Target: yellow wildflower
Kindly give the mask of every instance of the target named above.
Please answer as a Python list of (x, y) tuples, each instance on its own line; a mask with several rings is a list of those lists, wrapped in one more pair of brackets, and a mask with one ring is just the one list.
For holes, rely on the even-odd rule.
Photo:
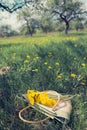
[(41, 93), (39, 95), (39, 103), (41, 103), (42, 104), (50, 107), (56, 104), (56, 100), (49, 98), (48, 94), (45, 92)]
[(28, 60), (25, 60), (24, 63), (25, 64), (29, 62)]
[(48, 69), (52, 69), (52, 66), (48, 66)]
[(60, 79), (63, 77), (60, 75), (58, 75), (57, 78)]
[(77, 77), (76, 76), (75, 72), (74, 74), (73, 72), (70, 76), (73, 78)]
[(55, 105), (56, 104), (56, 100), (55, 100), (48, 98), (47, 97), (46, 104), (46, 105), (50, 107)]
[(75, 58), (74, 56), (74, 60), (77, 60), (76, 56)]
[(38, 69), (34, 69), (35, 73), (36, 72), (40, 71)]
[(36, 61), (40, 58), (37, 56), (32, 59), (35, 61)]
[(49, 98), (48, 94), (45, 92), (40, 92), (32, 90), (28, 90), (26, 95), (28, 100), (29, 100), (30, 104), (33, 105), (34, 105), (35, 101), (37, 103), (51, 107), (55, 105), (56, 104), (56, 100)]
[(44, 92), (42, 93), (40, 93), (39, 98), (39, 103), (43, 104), (44, 106), (46, 103), (47, 94)]
[(34, 105), (35, 100), (35, 96), (38, 95), (38, 92), (33, 90), (28, 90), (27, 93), (27, 97), (31, 105)]
[(30, 59), (30, 55), (27, 55), (26, 58), (29, 59)]
[(46, 65), (49, 63), (45, 62), (43, 63)]
[(37, 61), (39, 58), (39, 56), (36, 56)]
[(84, 63), (82, 63), (81, 66), (84, 67), (87, 65)]
[(61, 64), (58, 62), (56, 62), (55, 65), (58, 66)]
[(32, 97), (34, 97), (36, 93), (36, 91), (32, 90), (28, 90), (27, 93), (29, 95)]
[(34, 98), (30, 97), (31, 98), (28, 98), (31, 105), (34, 105)]

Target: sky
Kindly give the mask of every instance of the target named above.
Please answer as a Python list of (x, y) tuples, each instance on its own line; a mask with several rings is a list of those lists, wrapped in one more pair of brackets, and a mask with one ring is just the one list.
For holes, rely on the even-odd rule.
[[(0, 11), (0, 25), (2, 25), (4, 23), (8, 25), (11, 25), (14, 30), (18, 30), (21, 26), (21, 22), (19, 21), (18, 21), (17, 17), (17, 13), (10, 13), (6, 11), (2, 11), (4, 12)], [(79, 0), (85, 3), (85, 7), (83, 8), (87, 8), (87, 0)], [(8, 0), (11, 1), (13, 0)]]
[(4, 25), (2, 24), (4, 23), (8, 25), (11, 25), (14, 30), (18, 30), (20, 28), (21, 24), (18, 20), (17, 18), (17, 14), (15, 13), (13, 13), (13, 14), (6, 11), (4, 11), (2, 12), (1, 10), (0, 15), (0, 25)]

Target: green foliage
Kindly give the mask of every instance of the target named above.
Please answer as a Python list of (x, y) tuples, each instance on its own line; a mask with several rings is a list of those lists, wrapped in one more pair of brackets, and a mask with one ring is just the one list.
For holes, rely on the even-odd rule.
[(82, 17), (83, 14), (83, 16), (86, 15), (85, 9), (82, 8), (83, 4), (82, 2), (73, 0), (60, 0), (62, 1), (58, 0), (52, 0), (47, 3), (49, 3), (48, 6), (50, 9), (52, 21), (53, 20), (57, 19), (56, 20), (56, 21), (60, 21), (65, 23), (65, 34), (68, 34), (70, 22), (74, 20), (75, 19)]
[(84, 28), (84, 27), (83, 23), (82, 23), (78, 21), (78, 23), (76, 23), (75, 27), (77, 31), (79, 30), (83, 30)]
[[(29, 104), (25, 102), (24, 101), (17, 97), (17, 95), (22, 95), (20, 94), (26, 93), (27, 89), (33, 89), (41, 91), (50, 89), (55, 90), (61, 93), (72, 94), (77, 94), (77, 97), (72, 100), (73, 106), (73, 110), (71, 116), (70, 121), (68, 125), (73, 130), (77, 130), (86, 129), (86, 122), (87, 124), (86, 116), (86, 112), (87, 104), (86, 100), (87, 94), (87, 80), (86, 82), (87, 76), (87, 53), (86, 42), (87, 38), (84, 36), (80, 36), (78, 40), (75, 40), (73, 36), (68, 36), (65, 41), (50, 42), (49, 45), (46, 41), (46, 44), (38, 44), (38, 37), (35, 43), (37, 44), (22, 44), (24, 43), (18, 44), (11, 43), (9, 44), (0, 44), (0, 56), (1, 62), (0, 66), (10, 66), (10, 70), (4, 75), (0, 75), (0, 116), (1, 114), (0, 119), (1, 124), (0, 129), (3, 130), (9, 130), (7, 129), (15, 130), (15, 128), (19, 130), (29, 129), (32, 130), (40, 129), (41, 130), (45, 129), (46, 130), (50, 129), (53, 130), (58, 130), (56, 129), (62, 130), (63, 128), (62, 124), (59, 123), (52, 120), (48, 120), (44, 124), (32, 125), (28, 125), (22, 122), (18, 117), (18, 113), (21, 108), (22, 108)], [(29, 118), (31, 117), (30, 113), (25, 113), (25, 118)], [(36, 117), (37, 112), (34, 116)], [(43, 41), (43, 36), (41, 41)], [(62, 36), (63, 40), (64, 36)]]

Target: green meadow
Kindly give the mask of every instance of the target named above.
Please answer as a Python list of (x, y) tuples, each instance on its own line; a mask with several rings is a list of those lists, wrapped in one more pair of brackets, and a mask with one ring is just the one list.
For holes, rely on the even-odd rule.
[[(36, 125), (31, 125), (23, 123), (18, 117), (18, 111), (27, 105), (24, 101), (16, 97), (19, 95), (26, 93), (28, 89), (32, 89), (40, 91), (49, 90), (54, 90), (60, 93), (76, 95), (72, 100), (72, 105), (73, 107), (70, 119), (68, 125), (71, 129), (72, 130), (86, 130), (87, 128), (87, 34), (85, 33), (72, 33), (67, 35), (54, 33), (49, 33), (51, 34), (45, 34), (35, 35), (32, 37), (26, 37), (22, 36), (5, 38), (1, 38), (0, 41), (0, 119), (0, 125), (1, 123), (0, 129), (3, 130), (37, 130), (68, 130), (68, 127), (67, 129), (63, 128), (62, 124), (53, 120), (47, 120), (45, 123)], [(9, 66), (9, 71), (4, 74), (1, 70), (1, 68)]]

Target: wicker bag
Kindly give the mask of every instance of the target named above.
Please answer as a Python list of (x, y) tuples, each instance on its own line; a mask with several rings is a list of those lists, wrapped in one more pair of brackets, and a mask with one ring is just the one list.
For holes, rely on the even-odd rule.
[[(35, 102), (34, 105), (31, 105), (30, 103), (30, 105), (26, 107), (21, 110), (20, 110), (19, 114), (19, 118), (23, 121), (27, 123), (40, 123), (45, 121), (49, 118), (58, 120), (59, 122), (67, 124), (67, 123), (70, 119), (71, 110), (72, 110), (71, 100), (73, 96), (71, 95), (63, 95), (57, 92), (52, 90), (47, 90), (49, 91), (43, 91), (46, 92), (48, 94), (49, 98), (56, 100), (56, 104), (53, 106), (52, 107), (46, 106), (42, 104)], [(33, 121), (27, 120), (22, 117), (22, 113), (25, 111), (30, 108), (30, 107), (42, 113), (47, 116), (46, 118), (38, 121)], [(26, 99), (27, 100), (26, 94), (23, 94), (23, 95)], [(38, 92), (41, 93), (43, 92)]]

